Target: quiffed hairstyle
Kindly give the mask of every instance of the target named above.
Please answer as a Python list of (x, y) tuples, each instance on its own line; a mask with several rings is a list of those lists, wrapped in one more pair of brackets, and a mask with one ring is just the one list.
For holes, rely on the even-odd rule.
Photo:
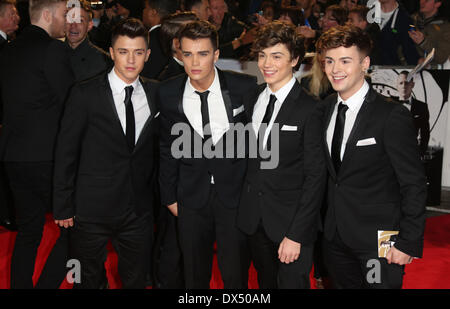
[(67, 0), (30, 0), (29, 3), (29, 12), (31, 23), (39, 21), (41, 14), (42, 10), (46, 8), (49, 8), (61, 2), (67, 2)]
[(368, 34), (359, 28), (350, 24), (345, 26), (338, 26), (330, 29), (326, 32), (322, 34), (316, 44), (316, 51), (324, 55), (326, 51), (332, 49), (342, 47), (349, 48), (355, 45), (359, 51), (366, 56), (370, 55), (372, 48), (372, 42)]
[(256, 38), (252, 46), (252, 52), (253, 56), (257, 57), (258, 53), (267, 48), (280, 44), (285, 45), (291, 56), (291, 60), (299, 58), (298, 62), (294, 69), (298, 70), (305, 54), (304, 36), (297, 34), (295, 26), (281, 21), (274, 21), (265, 25), (258, 30)]
[(119, 36), (126, 36), (133, 39), (138, 37), (142, 37), (145, 41), (147, 48), (149, 47), (149, 34), (147, 29), (139, 19), (133, 18), (126, 18), (128, 19), (121, 20), (114, 28), (112, 32), (111, 42), (111, 46), (115, 46), (114, 45), (116, 41)]
[(214, 52), (218, 49), (219, 44), (218, 39), (218, 34), (215, 26), (206, 21), (200, 20), (199, 21), (195, 21), (187, 24), (181, 29), (179, 33), (178, 38), (181, 44), (182, 38), (187, 38), (193, 40), (201, 39), (206, 38), (211, 40)]
[(162, 19), (161, 24), (160, 36), (161, 46), (164, 53), (168, 56), (172, 56), (173, 52), (172, 47), (172, 43), (174, 38), (178, 38), (179, 33), (186, 23), (199, 20), (195, 13), (190, 11), (184, 12), (179, 12), (169, 15)]

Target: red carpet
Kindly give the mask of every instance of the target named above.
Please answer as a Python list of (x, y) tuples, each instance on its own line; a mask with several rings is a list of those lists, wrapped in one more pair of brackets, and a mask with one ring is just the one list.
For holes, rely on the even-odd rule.
[[(423, 259), (416, 260), (410, 265), (406, 266), (406, 274), (404, 278), (404, 288), (409, 289), (450, 289), (450, 215), (446, 215), (427, 219)], [(0, 227), (0, 289), (5, 289), (9, 288), (10, 268), (10, 261), (16, 233), (8, 232)], [(45, 261), (58, 236), (58, 230), (50, 218), (44, 228), (44, 239), (39, 248), (37, 262), (35, 268), (34, 283), (39, 276)], [(109, 284), (112, 289), (120, 288), (120, 280), (117, 271), (117, 256), (110, 247), (110, 250), (106, 264), (107, 273)], [(220, 290), (223, 286), (217, 266), (217, 261), (215, 258), (213, 275), (211, 281), (211, 288)], [(251, 267), (249, 277), (249, 288), (254, 289), (258, 288), (256, 271)], [(71, 288), (70, 284), (64, 282), (60, 288)]]

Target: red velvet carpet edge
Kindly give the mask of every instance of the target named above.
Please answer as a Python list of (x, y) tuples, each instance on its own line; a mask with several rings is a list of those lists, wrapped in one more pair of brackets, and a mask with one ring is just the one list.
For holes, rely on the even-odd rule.
[[(424, 251), (423, 258), (416, 260), (411, 264), (406, 266), (403, 289), (450, 289), (450, 215), (444, 215), (427, 219), (425, 235)], [(16, 233), (10, 232), (0, 227), (0, 289), (5, 289), (9, 288), (10, 268), (11, 257), (15, 239)], [(44, 228), (44, 236), (38, 251), (37, 259), (33, 281), (36, 282), (42, 270), (44, 263), (50, 252), (58, 236), (59, 232), (50, 215)], [(109, 253), (106, 265), (107, 275), (110, 288), (115, 289), (120, 288), (121, 284), (117, 271), (117, 256), (110, 246), (108, 246)], [(215, 257), (213, 267), (213, 273), (210, 285), (211, 289), (222, 289), (223, 285), (217, 265), (217, 261)], [(256, 272), (252, 266), (249, 272), (249, 288), (254, 289), (258, 288)], [(65, 281), (60, 288), (65, 289), (71, 288), (71, 285)], [(314, 288), (314, 282), (310, 285)]]

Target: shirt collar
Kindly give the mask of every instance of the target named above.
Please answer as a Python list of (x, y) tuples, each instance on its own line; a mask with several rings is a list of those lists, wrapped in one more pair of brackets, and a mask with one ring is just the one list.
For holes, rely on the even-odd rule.
[(149, 32), (150, 32), (157, 28), (161, 27), (161, 24), (157, 24), (159, 25), (156, 25), (150, 28)]
[(2, 36), (6, 41), (7, 39), (7, 37), (6, 33), (1, 30), (0, 31), (0, 36)]
[(109, 74), (108, 75), (108, 76), (113, 94), (119, 94), (123, 91), (124, 91), (125, 87), (129, 86), (133, 86), (133, 93), (136, 93), (140, 86), (139, 77), (134, 81), (130, 84), (125, 83), (123, 80), (118, 77), (116, 73), (114, 67)]
[(184, 67), (184, 63), (182, 61), (175, 57), (172, 58), (180, 65)]
[(348, 99), (347, 100), (343, 100), (338, 93), (338, 103), (343, 102), (347, 105), (352, 112), (357, 111), (363, 103), (367, 93), (369, 91), (369, 87), (368, 83), (364, 80), (363, 86), (353, 95)]
[[(218, 72), (216, 67), (214, 67), (215, 75), (213, 82), (207, 90), (211, 92), (211, 93), (220, 94), (221, 96), (220, 80), (219, 82)], [(199, 90), (194, 88), (190, 82), (190, 78), (188, 76), (186, 87), (189, 92), (190, 93), (194, 93)]]
[(289, 94), (296, 81), (295, 77), (293, 75), (292, 77), (288, 83), (287, 83), (281, 88), (278, 91), (274, 92), (271, 91), (268, 85), (266, 87), (266, 92), (267, 96), (270, 96), (272, 94), (274, 94), (279, 102), (282, 104), (286, 98)]

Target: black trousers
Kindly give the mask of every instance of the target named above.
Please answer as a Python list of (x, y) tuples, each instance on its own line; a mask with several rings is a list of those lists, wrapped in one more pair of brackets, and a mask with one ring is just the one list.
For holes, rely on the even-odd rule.
[(169, 211), (167, 207), (163, 206), (160, 210), (156, 233), (153, 257), (153, 264), (155, 287), (162, 289), (181, 289), (185, 288), (184, 279), (183, 260), (180, 247), (177, 221), (178, 219)]
[(14, 212), (12, 193), (9, 184), (3, 162), (0, 162), (0, 220), (6, 220), (12, 223), (15, 223), (15, 210)]
[(178, 204), (178, 222), (180, 242), (184, 261), (185, 280), (186, 288), (196, 288), (209, 289), (212, 271), (213, 251), (214, 241), (217, 241), (217, 254), (218, 264), (224, 284), (224, 288), (228, 289), (247, 288), (248, 284), (248, 277), (249, 257), (244, 234), (236, 227), (236, 223), (237, 209), (226, 208), (219, 199), (213, 185), (212, 185), (207, 206), (201, 209), (190, 209)]
[[(351, 248), (347, 246), (336, 231), (335, 235), (332, 242), (323, 237), (323, 251), (325, 264), (329, 273), (333, 288), (340, 289), (400, 289), (402, 286), (404, 271), (404, 267), (396, 264), (388, 264), (386, 258), (379, 258), (376, 249), (372, 250), (360, 250)], [(373, 280), (378, 277), (381, 280)]]
[(258, 276), (259, 289), (310, 289), (310, 283), (309, 275), (311, 270), (313, 257), (313, 246), (301, 246), (300, 257), (292, 263), (286, 264), (279, 261), (278, 256), (278, 251), (280, 243), (273, 242), (267, 235), (261, 222), (253, 235), (248, 236), (248, 241), (251, 253), (251, 257)]
[(152, 243), (148, 241), (152, 239), (153, 227), (152, 216), (148, 214), (143, 216), (138, 216), (130, 209), (122, 216), (106, 219), (99, 222), (91, 218), (75, 217), (74, 224), (71, 233), (71, 256), (80, 262), (81, 270), (81, 283), (74, 283), (74, 288), (81, 289), (97, 289), (101, 286), (104, 275), (104, 266), (107, 256), (107, 244), (110, 239), (112, 244), (118, 255), (118, 272), (124, 289), (141, 289), (145, 288), (145, 281), (149, 263)]
[[(5, 162), (5, 166), (13, 196), (16, 213), (16, 217), (18, 228), (11, 264), (11, 288), (15, 289), (20, 288), (24, 288), (28, 289), (33, 288), (33, 284), (32, 280), (37, 252), (42, 236), (46, 212), (51, 211), (53, 162), (26, 163), (28, 162)], [(46, 263), (42, 273), (35, 287), (53, 289), (58, 288), (64, 279), (67, 272), (66, 264), (68, 259), (68, 231), (60, 229), (61, 233)]]

